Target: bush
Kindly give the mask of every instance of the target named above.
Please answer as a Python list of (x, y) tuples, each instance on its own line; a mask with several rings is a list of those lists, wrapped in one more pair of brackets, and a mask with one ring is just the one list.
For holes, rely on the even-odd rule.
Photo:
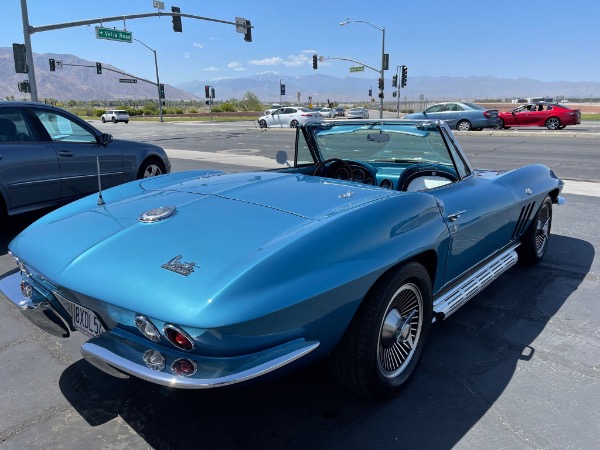
[(175, 114), (182, 114), (184, 113), (183, 109), (179, 108), (175, 108)]
[(191, 108), (190, 110), (189, 108), (189, 113), (196, 114), (194, 113), (198, 113), (198, 112), (195, 108)]

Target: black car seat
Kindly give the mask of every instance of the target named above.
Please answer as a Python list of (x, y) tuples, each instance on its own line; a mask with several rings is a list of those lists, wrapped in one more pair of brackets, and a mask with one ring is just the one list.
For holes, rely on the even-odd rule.
[(2, 118), (0, 118), (0, 141), (13, 141), (18, 140), (17, 138), (16, 127), (14, 123), (10, 120)]

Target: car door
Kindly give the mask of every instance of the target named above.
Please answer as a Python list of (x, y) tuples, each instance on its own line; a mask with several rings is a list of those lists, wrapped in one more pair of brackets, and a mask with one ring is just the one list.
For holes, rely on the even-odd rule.
[[(0, 154), (0, 184), (8, 211), (33, 209), (37, 205), (49, 204), (60, 200), (60, 169), (58, 159), (55, 150), (47, 137), (40, 134), (31, 120), (22, 108), (0, 108)], [(6, 126), (10, 133), (3, 131)]]
[(439, 119), (444, 120), (451, 128), (455, 127), (458, 121), (462, 116), (464, 110), (460, 105), (453, 103), (449, 103), (443, 106), (443, 110), (439, 114)]
[(123, 183), (124, 179), (123, 157), (120, 149), (114, 141), (103, 147), (98, 141), (99, 132), (77, 117), (53, 109), (33, 108), (34, 113), (48, 134), (57, 155), (60, 167), (61, 183), (61, 198), (65, 201), (93, 193), (98, 191), (98, 171), (101, 175), (101, 188), (105, 189)]
[(284, 109), (285, 108), (279, 108), (268, 115), (266, 120), (267, 122), (267, 126), (273, 127), (282, 126), (281, 119), (281, 115)]
[(280, 122), (282, 127), (289, 127), (291, 123), (291, 121), (295, 119), (299, 121), (299, 119), (296, 115), (298, 111), (296, 108), (292, 108), (288, 107), (283, 109), (283, 111), (280, 115)]

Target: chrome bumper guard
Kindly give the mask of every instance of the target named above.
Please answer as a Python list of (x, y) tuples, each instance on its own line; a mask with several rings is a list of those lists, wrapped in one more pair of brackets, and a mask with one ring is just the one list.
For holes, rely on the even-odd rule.
[[(85, 359), (101, 370), (114, 376), (125, 378), (131, 375), (156, 384), (183, 389), (208, 389), (243, 382), (266, 374), (284, 366), (308, 354), (319, 346), (319, 342), (313, 341), (296, 340), (265, 351), (241, 357), (221, 358), (202, 357), (191, 354), (183, 354), (179, 352), (175, 355), (162, 351), (165, 358), (165, 369), (159, 370), (148, 368), (144, 362), (144, 355), (148, 350), (161, 351), (130, 340), (113, 333), (105, 333), (86, 342), (81, 348), (81, 352)], [(182, 358), (193, 361), (197, 366), (197, 371), (188, 377), (171, 373), (172, 363)]]
[(65, 318), (66, 312), (63, 314), (58, 310), (62, 307), (56, 302), (49, 299), (32, 286), (31, 297), (25, 297), (22, 292), (21, 287), (21, 282), (25, 280), (17, 268), (15, 271), (10, 272), (0, 280), (0, 290), (21, 312), (24, 316), (39, 328), (51, 335), (59, 337), (69, 337), (71, 328)]

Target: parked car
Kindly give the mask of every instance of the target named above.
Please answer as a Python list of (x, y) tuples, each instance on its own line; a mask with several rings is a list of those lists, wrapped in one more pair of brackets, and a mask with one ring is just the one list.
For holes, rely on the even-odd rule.
[(101, 178), (101, 188), (105, 189), (132, 180), (168, 173), (172, 167), (164, 150), (156, 145), (138, 142), (113, 139), (111, 135), (103, 133), (76, 116), (58, 107), (32, 102), (1, 101), (0, 109), (0, 217), (66, 203), (99, 190), (98, 172)]
[(368, 119), (369, 117), (369, 113), (367, 109), (365, 108), (358, 107), (356, 108), (351, 108), (348, 113), (348, 118), (351, 119), (357, 118), (364, 119)]
[(432, 323), (444, 320), (519, 260), (534, 264), (544, 257), (550, 236), (553, 204), (561, 203), (562, 182), (548, 167), (538, 164), (507, 171), (473, 169), (444, 121), (370, 120), (357, 119), (310, 123), (296, 129), (295, 153), (290, 159), (283, 149), (275, 157), (281, 168), (247, 173), (208, 171), (184, 172), (126, 184), (105, 191), (105, 204), (98, 207), (95, 195), (81, 199), (51, 213), (29, 226), (8, 245), (18, 269), (0, 280), (0, 290), (28, 318), (50, 334), (67, 337), (76, 330), (90, 337), (80, 351), (91, 364), (116, 377), (134, 376), (170, 388), (203, 389), (240, 383), (274, 372), (285, 372), (322, 358), (328, 358), (334, 375), (345, 387), (369, 398), (385, 398), (398, 392), (414, 370), (422, 354)]
[(130, 118), (129, 113), (124, 110), (107, 110), (101, 117), (102, 122), (104, 123), (108, 121), (115, 123), (119, 122), (123, 122), (128, 123)]
[(334, 112), (332, 108), (320, 108), (322, 109), (318, 112), (320, 113), (321, 117), (326, 118), (333, 118), (334, 116)]
[(500, 113), (498, 128), (505, 128), (525, 126), (532, 126), (545, 127), (551, 130), (561, 129), (570, 125), (576, 125), (581, 123), (581, 114), (580, 110), (574, 109), (558, 104), (542, 102), (525, 104), (508, 112)]
[(341, 107), (335, 107), (334, 110), (334, 117), (345, 117), (345, 109)]
[(260, 117), (258, 121), (260, 128), (275, 127), (297, 127), (311, 121), (321, 120), (320, 113), (305, 107), (282, 107), (267, 115)]
[(499, 125), (498, 114), (498, 110), (485, 108), (474, 103), (458, 102), (446, 102), (435, 104), (420, 113), (414, 113), (403, 116), (408, 119), (417, 119), (444, 120), (450, 127), (460, 131), (481, 130), (484, 128), (495, 128)]
[(264, 115), (268, 115), (281, 108), (283, 108), (283, 105), (272, 105), (270, 108), (264, 111)]

